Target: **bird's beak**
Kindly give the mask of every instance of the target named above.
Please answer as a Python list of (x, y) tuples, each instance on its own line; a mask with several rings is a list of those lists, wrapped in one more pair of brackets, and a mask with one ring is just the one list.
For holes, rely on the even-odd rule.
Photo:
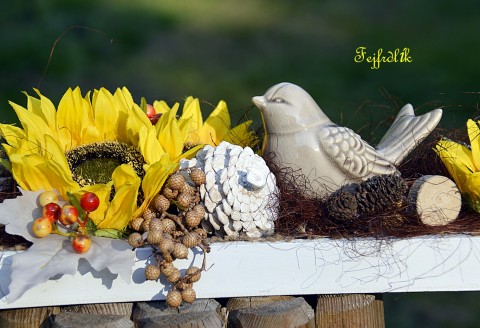
[(252, 98), (253, 103), (260, 109), (262, 110), (265, 109), (266, 105), (266, 100), (264, 96), (256, 96)]

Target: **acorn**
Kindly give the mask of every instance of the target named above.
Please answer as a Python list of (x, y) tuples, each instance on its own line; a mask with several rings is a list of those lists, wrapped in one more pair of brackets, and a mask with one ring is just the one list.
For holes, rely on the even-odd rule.
[(155, 208), (158, 212), (162, 213), (166, 211), (167, 211), (170, 206), (170, 201), (165, 196), (161, 194), (157, 194), (153, 199), (152, 201)]
[(181, 291), (182, 300), (187, 303), (192, 303), (194, 302), (196, 298), (196, 294), (193, 288), (187, 288)]
[(192, 211), (188, 211), (185, 216), (185, 222), (188, 227), (192, 228), (197, 226), (200, 224), (203, 217), (199, 216), (198, 212), (191, 210)]
[(158, 265), (148, 265), (145, 270), (145, 276), (147, 280), (155, 280), (159, 279), (161, 273), (160, 269)]
[(173, 249), (172, 254), (175, 258), (180, 259), (184, 259), (188, 258), (188, 248), (182, 244), (178, 243), (175, 243), (175, 245)]
[(143, 245), (143, 239), (141, 234), (137, 232), (135, 232), (129, 235), (128, 241), (129, 245), (135, 248), (139, 247)]
[(196, 169), (192, 169), (190, 173), (190, 177), (196, 186), (199, 186), (205, 183), (206, 183), (206, 176), (204, 172), (200, 169), (198, 168), (194, 168)]
[(168, 306), (174, 308), (178, 308), (182, 303), (182, 297), (181, 292), (176, 290), (169, 291), (166, 297), (166, 302)]
[(192, 266), (186, 270), (186, 275), (188, 278), (187, 280), (189, 283), (193, 283), (199, 281), (201, 277), (201, 271), (198, 267)]
[(142, 227), (143, 221), (144, 220), (142, 217), (138, 217), (134, 219), (129, 222), (131, 228), (136, 231), (140, 231)]
[(196, 246), (200, 243), (201, 239), (199, 235), (195, 233), (191, 232), (185, 234), (182, 239), (182, 244), (186, 246), (187, 248), (191, 248)]
[(167, 186), (173, 190), (181, 190), (183, 186), (184, 186), (186, 182), (185, 179), (182, 174), (178, 173), (174, 173), (169, 177), (167, 182)]

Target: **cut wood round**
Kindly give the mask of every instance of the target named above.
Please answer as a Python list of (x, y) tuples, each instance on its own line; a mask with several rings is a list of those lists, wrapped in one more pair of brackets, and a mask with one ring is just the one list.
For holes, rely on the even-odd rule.
[(13, 328), (29, 328), (46, 327), (50, 326), (50, 317), (52, 314), (56, 314), (60, 312), (60, 307), (39, 307), (37, 308), (28, 308), (22, 309), (4, 310), (0, 311), (0, 327)]
[(459, 215), (461, 207), (461, 194), (455, 183), (447, 177), (436, 175), (425, 175), (415, 181), (410, 190), (408, 197), (411, 210), (417, 215), (423, 224), (431, 226), (441, 226), (453, 222)]
[(361, 328), (365, 327), (378, 328), (385, 328), (383, 304), (383, 300), (377, 300), (374, 295), (356, 294), (348, 294), (344, 295), (319, 295), (316, 311), (316, 328), (338, 327)]
[[(230, 305), (238, 306), (242, 302), (246, 307), (230, 311), (228, 315), (228, 324), (233, 327), (240, 328), (254, 327), (269, 328), (287, 327), (304, 328), (315, 328), (315, 313), (311, 306), (301, 297), (287, 297), (281, 301), (282, 296), (271, 297), (271, 302), (267, 302), (269, 297), (259, 297), (259, 301), (254, 299), (258, 297), (244, 298), (238, 302), (229, 300)], [(251, 299), (249, 302), (244, 299)]]
[(203, 327), (220, 328), (224, 327), (224, 322), (220, 315), (220, 304), (214, 300), (210, 299), (200, 299), (190, 304), (184, 304), (177, 308), (169, 308), (165, 301), (147, 302), (142, 302), (136, 303), (133, 312), (132, 319), (137, 327), (145, 327), (180, 328), (184, 327), (199, 328)]

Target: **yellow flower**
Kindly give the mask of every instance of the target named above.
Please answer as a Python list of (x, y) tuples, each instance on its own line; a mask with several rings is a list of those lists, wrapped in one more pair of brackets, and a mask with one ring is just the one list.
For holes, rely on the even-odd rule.
[(460, 191), (475, 210), (480, 213), (480, 134), (479, 123), (472, 120), (467, 120), (467, 127), (470, 143), (470, 148), (445, 138), (439, 141), (436, 146), (435, 151), (439, 156), (457, 185)]
[[(57, 189), (66, 200), (68, 191), (79, 196), (87, 191), (94, 191), (101, 200), (99, 208), (89, 215), (98, 228), (106, 228), (123, 229), (134, 216), (138, 214), (137, 204), (138, 192), (141, 182), (145, 201), (139, 208), (144, 208), (158, 191), (166, 177), (174, 170), (179, 159), (194, 154), (195, 149), (188, 153), (182, 153), (183, 145), (176, 120), (166, 121), (168, 114), (161, 126), (153, 126), (139, 106), (135, 104), (127, 88), (117, 89), (113, 95), (105, 89), (95, 90), (83, 97), (78, 87), (73, 90), (68, 88), (56, 109), (50, 100), (35, 90), (39, 98), (27, 96), (27, 108), (11, 103), (23, 128), (0, 123), (0, 135), (7, 141), (3, 145), (11, 163), (12, 174), (21, 188), (32, 191)], [(102, 183), (79, 183), (72, 173), (71, 162), (77, 159), (76, 150), (81, 149), (85, 153), (103, 145), (112, 151), (125, 147), (132, 150), (127, 160), (121, 160), (111, 173), (107, 180)], [(134, 153), (140, 153), (142, 163), (136, 166), (129, 162)], [(115, 190), (114, 198), (110, 200), (112, 185)], [(144, 173), (147, 178), (141, 179)], [(99, 167), (100, 172), (105, 168)]]
[(178, 121), (179, 128), (186, 133), (183, 135), (185, 143), (190, 143), (194, 145), (203, 144), (207, 144), (215, 146), (224, 141), (244, 147), (248, 146), (253, 147), (257, 141), (255, 134), (248, 129), (253, 121), (247, 121), (231, 129), (231, 121), (229, 112), (225, 101), (220, 101), (204, 123), (198, 98), (188, 97), (185, 101), (181, 116)]

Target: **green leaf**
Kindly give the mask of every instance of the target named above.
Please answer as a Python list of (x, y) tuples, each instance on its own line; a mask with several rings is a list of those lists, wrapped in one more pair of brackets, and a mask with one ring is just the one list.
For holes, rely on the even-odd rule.
[(79, 215), (79, 218), (83, 221), (85, 220), (86, 214), (86, 213), (82, 208), (79, 201), (78, 200), (73, 194), (67, 191), (67, 195), (69, 199), (70, 204), (74, 206), (78, 211)]
[(86, 223), (86, 228), (87, 232), (94, 234), (97, 229), (97, 228), (94, 222), (89, 218)]
[(110, 228), (107, 228), (103, 229), (99, 229), (94, 232), (94, 235), (98, 237), (103, 237), (116, 239), (120, 239), (122, 236), (122, 232), (118, 230)]
[(12, 172), (12, 167), (10, 161), (6, 160), (7, 159), (0, 158), (0, 165), (2, 165), (10, 172)]
[(147, 107), (147, 102), (145, 97), (142, 97), (141, 100), (140, 107), (142, 110), (142, 111), (146, 113)]

